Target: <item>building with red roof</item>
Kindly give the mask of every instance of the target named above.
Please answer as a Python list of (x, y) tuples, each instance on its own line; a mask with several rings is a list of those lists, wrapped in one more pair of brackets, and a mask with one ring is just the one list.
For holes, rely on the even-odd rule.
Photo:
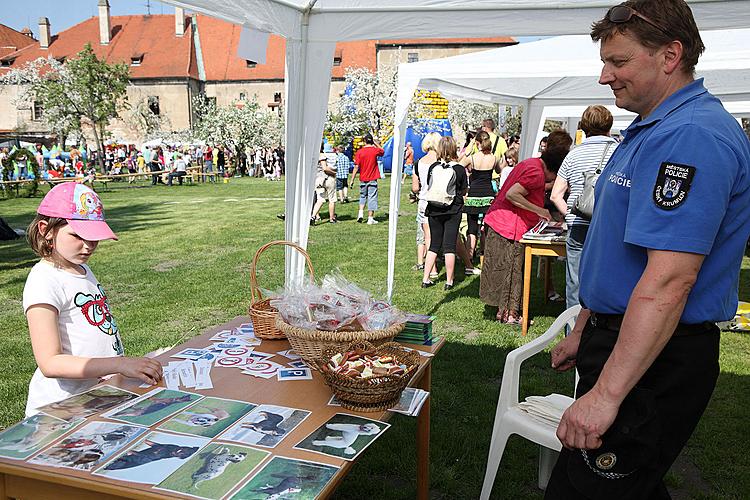
[[(256, 97), (259, 102), (275, 109), (284, 102), (285, 39), (276, 35), (269, 36), (265, 65), (246, 60), (238, 55), (241, 27), (204, 15), (186, 16), (181, 8), (175, 8), (175, 15), (144, 15), (110, 16), (108, 0), (99, 0), (99, 14), (54, 35), (46, 17), (39, 19), (39, 41), (0, 25), (0, 75), (40, 58), (52, 57), (60, 61), (72, 58), (88, 43), (99, 58), (111, 63), (124, 63), (130, 66), (130, 85), (127, 92), (131, 109), (143, 103), (163, 119), (163, 127), (174, 132), (190, 128), (194, 119), (192, 101), (194, 96), (203, 93), (219, 105), (228, 105), (239, 99)], [(511, 37), (474, 39), (374, 40), (339, 43), (335, 51), (330, 100), (335, 102), (343, 91), (345, 70), (349, 67), (365, 67), (373, 71), (400, 62), (441, 57), (517, 43)], [(14, 101), (19, 89), (9, 88), (0, 93), (0, 136), (19, 135), (38, 137), (49, 133), (43, 120), (43, 110), (38, 106), (20, 106)], [(116, 139), (134, 142), (142, 141), (142, 133), (133, 127), (127, 111), (109, 128)]]

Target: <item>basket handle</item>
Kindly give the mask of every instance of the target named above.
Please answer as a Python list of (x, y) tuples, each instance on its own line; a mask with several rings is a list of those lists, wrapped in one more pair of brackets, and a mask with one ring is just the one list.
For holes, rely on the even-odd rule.
[(314, 279), (314, 269), (310, 258), (307, 252), (302, 247), (291, 241), (279, 240), (275, 240), (267, 243), (260, 247), (255, 254), (252, 261), (250, 271), (251, 299), (251, 303), (254, 303), (263, 299), (263, 297), (257, 282), (257, 264), (260, 256), (264, 251), (273, 246), (280, 245), (293, 247), (302, 254), (306, 261), (309, 273), (311, 278)]

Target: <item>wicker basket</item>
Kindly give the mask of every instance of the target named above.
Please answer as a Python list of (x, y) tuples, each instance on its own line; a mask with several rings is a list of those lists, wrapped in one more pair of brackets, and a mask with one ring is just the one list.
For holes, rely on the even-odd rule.
[(271, 246), (281, 245), (293, 247), (302, 254), (306, 261), (310, 276), (314, 280), (314, 270), (309, 256), (303, 248), (292, 242), (288, 241), (272, 241), (260, 247), (255, 254), (251, 264), (250, 273), (251, 295), (251, 303), (248, 310), (253, 325), (255, 336), (262, 339), (273, 340), (282, 340), (287, 337), (276, 327), (276, 320), (279, 315), (278, 310), (270, 305), (271, 298), (264, 298), (257, 282), (257, 266), (260, 255)]
[(353, 342), (364, 341), (370, 342), (377, 346), (390, 341), (404, 328), (404, 323), (397, 323), (386, 329), (366, 331), (332, 331), (310, 330), (291, 325), (285, 322), (279, 317), (276, 323), (277, 328), (284, 333), (293, 349), (312, 367), (317, 370), (316, 362), (322, 358), (325, 350), (329, 349), (340, 352)]
[[(383, 411), (393, 407), (398, 403), (402, 392), (406, 387), (419, 366), (421, 357), (417, 352), (405, 350), (399, 343), (389, 342), (376, 347), (368, 341), (352, 343), (342, 349), (326, 349), (322, 357), (316, 361), (316, 365), (323, 375), (327, 384), (331, 389), (343, 407), (351, 410), (368, 412)], [(391, 356), (400, 364), (404, 364), (408, 367), (403, 375), (382, 375), (365, 379), (352, 378), (329, 370), (324, 368), (334, 355), (358, 349), (369, 350), (374, 349), (376, 354)]]

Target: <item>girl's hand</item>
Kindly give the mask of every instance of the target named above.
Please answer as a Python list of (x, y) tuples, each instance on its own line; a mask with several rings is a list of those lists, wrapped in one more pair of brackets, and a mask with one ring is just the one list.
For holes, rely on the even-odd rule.
[(153, 359), (143, 357), (137, 358), (121, 357), (120, 364), (118, 372), (126, 377), (139, 379), (146, 383), (154, 385), (158, 384), (162, 378), (162, 367), (160, 363)]

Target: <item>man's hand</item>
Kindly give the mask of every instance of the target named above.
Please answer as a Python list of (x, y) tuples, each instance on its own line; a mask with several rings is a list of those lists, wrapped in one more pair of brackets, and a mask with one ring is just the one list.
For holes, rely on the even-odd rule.
[(576, 363), (576, 358), (580, 341), (580, 335), (569, 335), (559, 342), (553, 349), (551, 353), (551, 364), (552, 368), (558, 371), (566, 371), (574, 367)]
[(619, 409), (619, 404), (606, 400), (595, 385), (591, 390), (573, 403), (564, 413), (556, 433), (563, 446), (570, 449), (597, 449), (602, 445), (601, 436), (607, 431), (614, 421)]

